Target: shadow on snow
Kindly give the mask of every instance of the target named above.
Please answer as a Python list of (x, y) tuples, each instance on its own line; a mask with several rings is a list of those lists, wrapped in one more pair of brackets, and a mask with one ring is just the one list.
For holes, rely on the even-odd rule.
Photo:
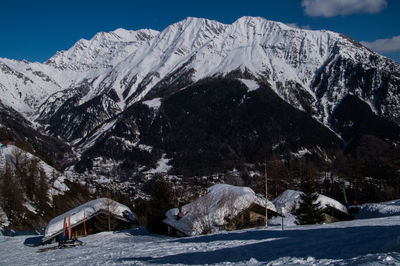
[(35, 236), (26, 238), (24, 242), (24, 245), (27, 246), (32, 247), (36, 247), (42, 245), (42, 241), (43, 237), (42, 235), (38, 236)]
[(275, 240), (258, 243), (247, 244), (235, 247), (231, 247), (223, 248), (211, 251), (203, 251), (170, 255), (156, 258), (152, 257), (130, 257), (117, 259), (117, 262), (136, 261), (146, 262), (159, 264), (166, 263), (198, 264), (217, 263), (228, 261), (232, 262), (247, 261), (253, 258), (259, 261), (268, 261), (275, 260), (282, 257), (313, 257), (317, 259), (350, 259), (361, 255), (392, 252), (400, 252), (400, 226), (365, 226), (363, 227), (339, 228), (327, 228), (307, 230), (269, 231), (263, 230), (247, 231), (238, 233), (220, 234), (190, 238), (175, 239), (171, 242), (190, 243), (198, 243), (202, 242), (209, 243), (216, 241), (249, 240), (264, 240), (273, 239)]

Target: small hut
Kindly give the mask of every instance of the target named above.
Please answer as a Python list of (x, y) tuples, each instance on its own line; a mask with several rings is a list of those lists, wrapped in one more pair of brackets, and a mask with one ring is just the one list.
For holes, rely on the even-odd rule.
[[(172, 209), (166, 212), (167, 218), (163, 221), (168, 227), (168, 234), (176, 236), (190, 236), (215, 232), (221, 230), (235, 230), (261, 226), (265, 224), (265, 198), (255, 194), (254, 191), (247, 187), (241, 187), (224, 184), (218, 184), (208, 188), (206, 194), (198, 198), (192, 202), (179, 208)], [(283, 216), (277, 212), (274, 205), (268, 201), (268, 217)]]
[(137, 222), (135, 217), (131, 210), (126, 206), (107, 198), (100, 198), (88, 202), (75, 208), (52, 219), (47, 225), (42, 242), (45, 243), (58, 241), (62, 239), (69, 238), (78, 237), (93, 234), (104, 231), (128, 229)]
[[(330, 223), (340, 221), (351, 220), (355, 218), (349, 214), (346, 207), (342, 204), (336, 200), (321, 194), (318, 194), (318, 198), (317, 200), (321, 205), (322, 211), (324, 214), (325, 219), (325, 223)], [(302, 192), (293, 190), (286, 190), (273, 201), (277, 209), (285, 215), (295, 215), (296, 211), (299, 207), (301, 199), (300, 197)]]

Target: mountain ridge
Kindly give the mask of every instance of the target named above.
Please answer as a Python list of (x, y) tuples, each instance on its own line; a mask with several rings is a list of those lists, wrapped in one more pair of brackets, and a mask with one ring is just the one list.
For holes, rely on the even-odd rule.
[[(344, 51), (340, 55), (344, 60), (364, 56), (364, 61), (371, 51), (343, 35), (328, 31), (315, 31), (296, 29), (279, 22), (270, 21), (260, 17), (243, 17), (230, 24), (223, 24), (213, 20), (189, 17), (171, 25), (160, 32), (149, 30), (130, 31), (119, 29), (106, 33), (102, 32), (95, 34), (91, 40), (81, 39), (68, 50), (58, 52), (44, 63), (41, 70), (48, 78), (45, 82), (52, 79), (56, 87), (49, 91), (48, 95), (39, 95), (41, 100), (51, 97), (51, 90), (55, 93), (91, 82), (92, 86), (91, 91), (84, 99), (88, 100), (113, 88), (119, 97), (119, 106), (123, 109), (128, 105), (140, 100), (165, 77), (187, 64), (186, 70), (193, 68), (192, 78), (194, 82), (200, 79), (217, 74), (227, 74), (237, 69), (247, 70), (257, 78), (266, 78), (275, 90), (283, 99), (302, 110), (318, 110), (317, 118), (327, 125), (327, 117), (334, 107), (322, 108), (313, 103), (324, 93), (320, 88), (314, 88), (323, 77), (318, 76), (322, 69), (330, 66), (338, 55), (333, 50)], [(289, 87), (294, 91), (308, 96), (310, 103), (303, 103), (282, 87)], [(378, 55), (378, 63), (385, 63), (399, 72), (399, 66), (392, 65)], [(78, 75), (76, 70), (91, 69), (86, 73)], [(354, 54), (352, 46), (363, 51)], [(43, 90), (47, 85), (38, 84)], [(365, 99), (369, 101), (373, 106), (373, 99)], [(50, 65), (57, 69), (47, 69)], [(38, 105), (27, 104), (34, 108)], [(103, 62), (99, 62), (96, 58), (101, 58)], [(160, 58), (159, 64), (154, 59)], [(60, 75), (68, 78), (59, 79)], [(336, 105), (336, 100), (329, 105)], [(309, 52), (312, 50), (319, 51), (316, 53)], [(309, 47), (304, 48), (308, 41)], [(237, 53), (231, 50), (239, 49)], [(348, 47), (343, 49), (340, 45)], [(25, 74), (21, 71), (18, 75)]]

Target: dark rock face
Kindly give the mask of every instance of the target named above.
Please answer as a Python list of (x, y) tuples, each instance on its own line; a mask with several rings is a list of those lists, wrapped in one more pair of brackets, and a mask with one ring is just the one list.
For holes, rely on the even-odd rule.
[[(341, 141), (328, 129), (316, 121), (307, 114), (294, 108), (280, 98), (269, 87), (263, 87), (257, 90), (249, 92), (247, 87), (238, 80), (228, 79), (208, 79), (199, 82), (166, 98), (158, 110), (149, 109), (146, 105), (139, 103), (126, 110), (113, 131), (107, 133), (105, 137), (84, 154), (81, 161), (78, 165), (78, 169), (90, 168), (90, 158), (104, 156), (117, 160), (124, 160), (124, 164), (151, 165), (161, 153), (166, 153), (168, 158), (172, 158), (173, 172), (177, 174), (194, 175), (211, 174), (215, 172), (236, 168), (241, 168), (244, 164), (262, 162), (266, 153), (275, 152), (290, 157), (299, 150), (306, 149), (320, 156), (333, 156), (335, 150), (341, 149)], [(136, 142), (153, 147), (151, 152), (141, 150), (136, 147), (127, 149), (126, 140), (132, 143)]]
[(81, 96), (81, 95), (74, 96), (65, 101), (57, 111), (49, 120), (50, 127), (48, 129), (51, 135), (60, 136), (67, 141), (71, 141), (85, 136), (98, 126), (100, 125), (117, 114), (120, 110), (114, 99), (118, 96), (113, 93), (109, 93), (109, 95), (103, 94), (96, 97), (78, 106)]
[(333, 111), (346, 95), (351, 94), (371, 104), (374, 108), (378, 115), (394, 122), (399, 123), (400, 113), (400, 109), (398, 93), (400, 86), (400, 73), (398, 64), (386, 58), (376, 55), (372, 55), (364, 62), (351, 59), (338, 55), (338, 51), (334, 50), (331, 57), (325, 63), (316, 74), (311, 86), (317, 98), (316, 107), (319, 118), (324, 115), (324, 109), (328, 111), (328, 116), (332, 115)]
[(331, 116), (330, 123), (335, 132), (341, 135), (344, 141), (347, 142), (361, 135), (372, 135), (383, 140), (394, 142), (400, 140), (400, 127), (395, 123), (377, 115), (372, 111), (369, 105), (355, 96), (351, 95), (347, 95), (338, 105)]
[(239, 168), (241, 163), (251, 163), (262, 162), (266, 152), (270, 153), (275, 149), (281, 154), (290, 155), (290, 153), (305, 148), (313, 150), (319, 147), (325, 150), (340, 147), (340, 142), (336, 136), (305, 113), (295, 109), (281, 99), (267, 86), (248, 93), (247, 88), (237, 80), (204, 80), (179, 93), (172, 96), (164, 103), (159, 118), (158, 132), (164, 132), (161, 139), (161, 147), (169, 152), (174, 159), (174, 166), (183, 169), (200, 170), (205, 168), (212, 172), (226, 169)]
[(72, 153), (71, 147), (63, 141), (57, 138), (44, 135), (33, 128), (32, 124), (17, 112), (8, 106), (4, 106), (0, 101), (0, 124), (4, 126), (0, 130), (4, 139), (0, 139), (1, 140), (11, 140), (15, 141), (17, 146), (34, 154), (40, 157), (45, 161), (56, 168), (61, 169), (71, 163)]

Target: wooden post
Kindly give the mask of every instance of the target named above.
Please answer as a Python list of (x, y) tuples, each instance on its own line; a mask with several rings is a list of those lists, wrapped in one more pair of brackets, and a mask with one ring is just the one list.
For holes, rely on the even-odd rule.
[(63, 233), (63, 240), (65, 240), (66, 225), (66, 220), (67, 214), (65, 214), (64, 218)]
[(71, 218), (70, 220), (71, 216), (69, 213), (68, 220), (68, 240), (71, 240)]
[(111, 231), (111, 216), (110, 207), (108, 204), (108, 231)]
[(282, 215), (281, 219), (282, 217), (282, 231), (284, 231), (284, 217)]
[(86, 234), (86, 222), (85, 224), (86, 218), (86, 212), (84, 209), (84, 226), (85, 236)]
[(266, 200), (265, 205), (265, 228), (268, 228), (268, 192), (267, 175), (267, 160), (265, 157), (265, 196)]

